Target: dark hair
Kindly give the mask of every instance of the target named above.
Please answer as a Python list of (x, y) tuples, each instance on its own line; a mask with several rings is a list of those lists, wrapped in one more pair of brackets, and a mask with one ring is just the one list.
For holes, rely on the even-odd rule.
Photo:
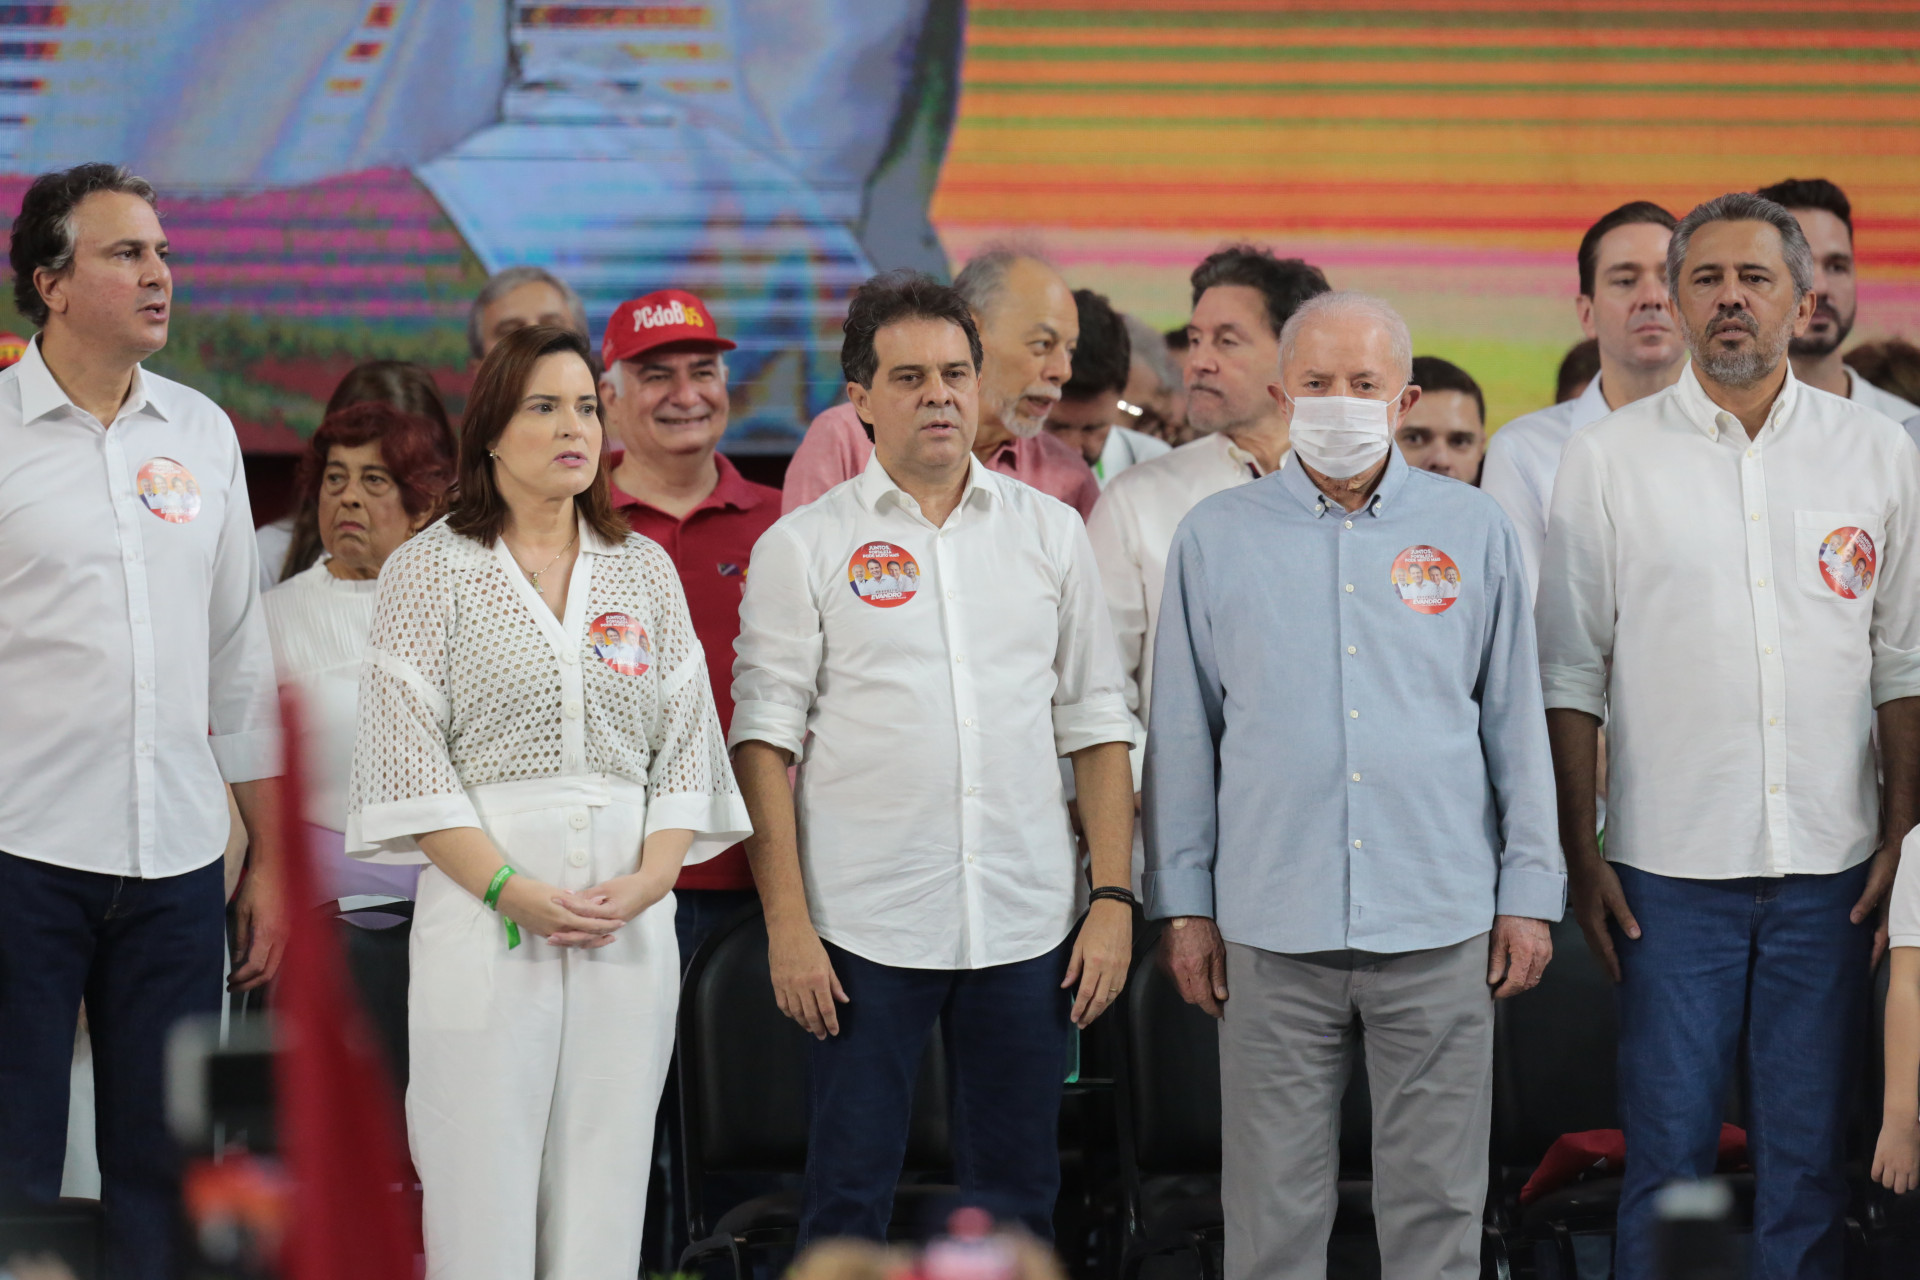
[(1483, 427), (1486, 421), (1486, 408), (1484, 395), (1480, 386), (1464, 369), (1442, 358), (1422, 355), (1412, 359), (1412, 382), (1425, 392), (1442, 391), (1455, 391), (1466, 395), (1474, 401)]
[(1298, 258), (1278, 259), (1270, 250), (1249, 244), (1238, 244), (1216, 251), (1201, 262), (1191, 274), (1192, 302), (1196, 306), (1207, 289), (1225, 285), (1249, 286), (1263, 294), (1271, 334), (1277, 338), (1296, 309), (1312, 297), (1332, 291), (1322, 271)]
[(1071, 375), (1062, 388), (1062, 394), (1071, 397), (1087, 397), (1124, 390), (1131, 372), (1131, 339), (1123, 319), (1113, 308), (1106, 297), (1089, 289), (1074, 290), (1079, 326), (1078, 344), (1072, 356)]
[[(394, 360), (374, 360), (353, 367), (336, 386), (324, 410), (326, 421), (353, 405), (382, 404), (432, 423), (439, 433), (450, 469), (457, 452), (457, 440), (431, 372), (416, 364)], [(316, 458), (310, 443), (296, 488), (298, 498), (289, 545), (276, 580), (283, 582), (314, 564), (324, 548), (318, 525), (318, 486), (320, 473), (324, 471), (326, 451), (323, 447)], [(350, 446), (365, 443), (367, 438), (333, 442)], [(382, 453), (390, 469), (398, 469), (382, 445)], [(315, 469), (311, 477), (306, 473), (309, 464)]]
[(1651, 201), (1637, 200), (1621, 205), (1602, 216), (1583, 234), (1577, 253), (1580, 295), (1592, 298), (1594, 293), (1600, 243), (1608, 233), (1623, 226), (1645, 224), (1661, 226), (1671, 232), (1677, 224), (1677, 219), (1665, 208)]
[(1853, 234), (1850, 201), (1842, 189), (1831, 181), (1823, 178), (1807, 179), (1790, 178), (1759, 189), (1754, 193), (1790, 210), (1803, 208), (1824, 210), (1833, 214), (1847, 227), (1850, 241)]
[(76, 245), (75, 213), (80, 202), (98, 192), (130, 193), (155, 206), (157, 200), (152, 185), (119, 166), (102, 163), (88, 163), (37, 177), (25, 194), (11, 230), (10, 262), (14, 277), (14, 307), (37, 327), (44, 327), (50, 311), (34, 279), (37, 270), (60, 274), (72, 266)]
[[(454, 479), (456, 455), (454, 439), (445, 424), (381, 401), (363, 401), (329, 413), (309, 441), (299, 468), (297, 487), (304, 515), (310, 506), (315, 513), (312, 523), (317, 533), (317, 510), (319, 493), (332, 449), (377, 443), (383, 465), (393, 474), (405, 510), (411, 517), (436, 516)], [(283, 572), (282, 579), (305, 569), (318, 554), (304, 564)]]
[(1883, 341), (1858, 345), (1843, 356), (1843, 360), (1859, 376), (1878, 388), (1913, 403), (1920, 403), (1920, 348), (1900, 337)]
[(1555, 403), (1563, 403), (1580, 395), (1600, 371), (1599, 347), (1597, 339), (1584, 339), (1569, 349), (1558, 367), (1555, 386)]
[(971, 309), (959, 292), (926, 274), (905, 270), (896, 270), (874, 276), (856, 288), (849, 302), (840, 359), (845, 380), (870, 389), (879, 364), (874, 342), (880, 329), (910, 319), (945, 320), (959, 327), (966, 337), (977, 374), (985, 355)]
[(1184, 325), (1167, 330), (1163, 335), (1163, 339), (1166, 350), (1173, 354), (1183, 354), (1189, 350), (1191, 343), (1190, 337)]
[[(462, 421), (455, 495), (447, 519), (451, 530), (491, 547), (498, 538), (509, 511), (495, 478), (490, 452), (518, 410), (536, 365), (547, 355), (573, 353), (591, 371), (593, 366), (585, 339), (570, 330), (552, 326), (531, 326), (513, 331), (501, 340), (479, 366)], [(609, 493), (609, 458), (603, 412), (596, 399), (596, 416), (602, 423), (601, 452), (592, 484), (574, 497), (575, 508), (594, 533), (615, 545), (623, 541), (630, 530), (612, 508)]]

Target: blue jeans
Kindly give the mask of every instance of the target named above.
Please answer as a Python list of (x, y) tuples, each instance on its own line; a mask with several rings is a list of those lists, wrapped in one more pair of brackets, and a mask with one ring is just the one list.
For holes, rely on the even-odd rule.
[(107, 1237), (105, 1273), (119, 1280), (149, 1280), (175, 1274), (179, 1156), (164, 1119), (164, 1048), (169, 1031), (185, 1015), (219, 1011), (225, 934), (222, 864), (167, 878), (139, 879), (74, 870), (0, 853), (0, 902), (6, 903), (7, 921), (0, 929), (0, 1200), (48, 1206), (60, 1197), (76, 1021), (84, 998), (94, 1058), (98, 1146)]
[(811, 1042), (809, 1146), (800, 1225), (800, 1243), (841, 1235), (884, 1241), (906, 1150), (914, 1084), (922, 1054), (937, 1019), (944, 1027), (948, 1067), (954, 1173), (962, 1198), (1049, 1241), (1060, 1182), (1058, 1122), (1069, 1044), (1071, 994), (1061, 989), (1072, 940), (1032, 960), (974, 970), (922, 970), (879, 965), (829, 943), (826, 951), (850, 1001), (839, 1009), (839, 1035)]
[(1867, 882), (1866, 863), (1837, 874), (1708, 881), (1666, 877), (1615, 864), (1627, 902), (1643, 931), (1638, 942), (1613, 933), (1624, 976), (1619, 989), (1619, 1102), (1628, 1152), (1619, 1212), (1616, 1276), (1621, 1280), (1643, 1280), (1653, 1272), (1654, 1194), (1670, 1180), (1704, 1178), (1714, 1171), (1718, 1135), (1744, 1032), (1748, 1067), (1748, 1130), (1757, 1194), (1750, 1271), (1755, 1280), (1815, 1280), (1841, 1277), (1848, 1190), (1843, 1173), (1846, 1128), (1865, 1043), (1872, 924), (1854, 925), (1847, 918)]

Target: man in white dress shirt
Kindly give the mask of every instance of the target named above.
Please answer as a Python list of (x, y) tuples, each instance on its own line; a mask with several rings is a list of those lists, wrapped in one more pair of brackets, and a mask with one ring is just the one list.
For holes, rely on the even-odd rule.
[[(935, 1020), (944, 1020), (951, 1075), (954, 1170), (963, 1196), (1048, 1238), (1060, 1176), (1056, 1129), (1072, 1025), (1087, 1026), (1121, 990), (1130, 960), (1130, 895), (1124, 887), (1132, 818), (1127, 752), (1132, 733), (1092, 552), (1071, 507), (984, 467), (972, 454), (981, 345), (965, 300), (929, 277), (897, 272), (863, 284), (851, 301), (842, 355), (850, 399), (875, 438), (866, 471), (778, 521), (756, 544), (742, 608), (730, 743), (756, 832), (746, 847), (766, 910), (774, 991), (782, 1009), (813, 1033), (810, 1137), (799, 1237), (885, 1237), (908, 1135), (913, 1082)], [(879, 540), (901, 548), (921, 566), (922, 587), (910, 600), (867, 603), (837, 589), (850, 553)], [(1054, 760), (1072, 758), (1096, 898), (1076, 936), (1077, 855)], [(798, 804), (787, 778), (798, 759)]]
[(1795, 377), (1806, 384), (1859, 403), (1903, 424), (1920, 412), (1920, 407), (1871, 383), (1843, 362), (1840, 351), (1854, 328), (1858, 313), (1857, 276), (1850, 202), (1843, 190), (1827, 179), (1789, 179), (1760, 189), (1758, 194), (1787, 208), (1800, 224), (1813, 255), (1815, 305), (1813, 317), (1805, 334), (1794, 339), (1788, 349)]
[[(1627, 1148), (1615, 1274), (1640, 1280), (1652, 1273), (1653, 1195), (1666, 1182), (1713, 1172), (1724, 1100), (1745, 1041), (1749, 1133), (1757, 1182), (1751, 1274), (1764, 1280), (1841, 1276), (1848, 1188), (1842, 1166), (1851, 1094), (1864, 1048), (1870, 959), (1902, 839), (1914, 824), (1920, 763), (1920, 457), (1897, 423), (1794, 378), (1786, 354), (1815, 311), (1812, 256), (1798, 221), (1779, 204), (1739, 193), (1702, 204), (1677, 226), (1668, 254), (1668, 280), (1694, 362), (1673, 387), (1619, 411), (1569, 442), (1559, 473), (1536, 614), (1573, 909), (1591, 946), (1619, 982), (1619, 1100)], [(1602, 714), (1609, 716), (1609, 798), (1604, 859), (1595, 837), (1596, 738)], [(1834, 569), (1835, 544), (1868, 562), (1855, 590)], [(1872, 735), (1878, 717), (1880, 786)]]
[[(1144, 731), (1150, 704), (1154, 641), (1169, 550), (1178, 523), (1200, 500), (1283, 467), (1288, 455), (1287, 421), (1274, 391), (1279, 375), (1279, 335), (1288, 318), (1304, 301), (1330, 290), (1320, 270), (1298, 259), (1278, 259), (1264, 249), (1241, 244), (1212, 254), (1191, 273), (1192, 313), (1186, 369), (1188, 421), (1203, 435), (1166, 455), (1132, 467), (1108, 485), (1087, 524), (1120, 651), (1128, 707)], [(1138, 790), (1141, 755), (1136, 751), (1134, 781)], [(1134, 868), (1137, 878), (1143, 854), (1136, 848)]]
[(1479, 485), (1502, 506), (1519, 534), (1529, 587), (1537, 595), (1555, 476), (1566, 441), (1576, 432), (1619, 408), (1672, 385), (1686, 362), (1686, 348), (1674, 320), (1665, 280), (1665, 256), (1675, 219), (1665, 208), (1647, 201), (1634, 201), (1606, 213), (1583, 236), (1577, 255), (1580, 294), (1574, 299), (1582, 332), (1599, 343), (1600, 372), (1578, 397), (1508, 421), (1489, 441)]
[(60, 1193), (76, 1015), (85, 1001), (95, 1066), (98, 1150), (106, 1219), (106, 1274), (141, 1279), (173, 1274), (179, 1159), (164, 1119), (164, 1052), (168, 1032), (182, 1017), (219, 1010), (225, 933), (222, 855), (231, 829), (222, 781), (230, 784), (252, 842), (231, 985), (256, 988), (274, 975), (283, 941), (276, 845), (267, 792), (280, 768), (274, 670), (259, 596), (251, 515), (237, 439), (228, 418), (206, 397), (139, 367), (166, 344), (172, 294), (166, 242), (149, 184), (107, 164), (88, 164), (35, 180), (11, 229), (15, 304), (40, 332), (0, 383), (0, 805), (0, 894), (10, 918), (0, 933), (0, 1202), (53, 1205)]

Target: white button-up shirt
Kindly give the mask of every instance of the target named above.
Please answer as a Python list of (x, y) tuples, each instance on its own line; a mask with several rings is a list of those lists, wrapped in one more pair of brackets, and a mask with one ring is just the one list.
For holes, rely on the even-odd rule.
[(29, 859), (91, 872), (153, 878), (190, 872), (221, 857), (231, 829), (222, 781), (251, 781), (280, 771), (274, 671), (259, 598), (254, 536), (239, 446), (229, 418), (204, 395), (137, 368), (126, 399), (110, 428), (72, 403), (43, 362), (37, 338), (0, 378), (0, 775), (0, 850)]
[(1877, 411), (1897, 422), (1905, 423), (1908, 419), (1920, 413), (1920, 407), (1869, 382), (1850, 367), (1846, 367), (1849, 386), (1849, 398), (1852, 402)]
[[(1201, 500), (1259, 477), (1256, 460), (1222, 431), (1186, 443), (1163, 456), (1142, 462), (1110, 480), (1086, 525), (1119, 648), (1127, 709), (1134, 717), (1142, 740), (1150, 706), (1154, 645), (1170, 547), (1178, 525)], [(1143, 752), (1133, 752), (1135, 789), (1139, 788)], [(1291, 453), (1280, 460), (1283, 469)]]
[(1701, 879), (1839, 872), (1869, 857), (1878, 839), (1879, 810), (1870, 734), (1876, 705), (1920, 693), (1920, 454), (1890, 420), (1788, 377), (1761, 430), (1751, 441), (1737, 419), (1710, 401), (1689, 367), (1674, 386), (1624, 408), (1569, 441), (1558, 477), (1537, 612), (1546, 704), (1600, 715), (1610, 706), (1607, 857), (1657, 874)]
[(1597, 375), (1579, 397), (1514, 418), (1490, 436), (1479, 486), (1502, 507), (1519, 536), (1528, 589), (1537, 596), (1541, 561), (1545, 544), (1556, 475), (1566, 443), (1576, 432), (1613, 412), (1601, 391), (1601, 379)]
[[(873, 456), (862, 474), (780, 519), (756, 544), (741, 608), (730, 744), (757, 740), (792, 752), (800, 763), (796, 798), (801, 861), (811, 918), (821, 937), (876, 963), (908, 968), (971, 969), (1021, 961), (1046, 953), (1065, 939), (1075, 919), (1076, 850), (1063, 803), (1057, 757), (1100, 743), (1132, 741), (1119, 669), (1091, 548), (1074, 509), (972, 461), (962, 501), (937, 529)], [(859, 594), (866, 559), (910, 559), (919, 565), (912, 591)]]

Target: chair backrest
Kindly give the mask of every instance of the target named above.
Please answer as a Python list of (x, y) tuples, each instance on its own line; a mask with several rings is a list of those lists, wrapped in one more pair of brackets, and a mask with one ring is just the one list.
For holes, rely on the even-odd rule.
[(1122, 1042), (1117, 1071), (1123, 1157), (1138, 1177), (1217, 1173), (1221, 1166), (1221, 1103), (1217, 1023), (1207, 1013), (1183, 1000), (1173, 979), (1161, 966), (1159, 940), (1150, 935), (1146, 945), (1139, 947), (1118, 1009), (1117, 1032)]
[[(716, 930), (695, 954), (685, 975), (679, 1012), (678, 1075), (682, 1128), (689, 1173), (794, 1173), (804, 1170), (808, 1128), (808, 1049), (806, 1032), (779, 1011), (774, 998), (768, 964), (768, 938), (761, 909), (755, 904)], [(917, 1172), (945, 1171), (950, 1162), (944, 1041), (937, 1026), (920, 1065), (905, 1168)]]
[(1568, 1133), (1621, 1127), (1616, 1102), (1617, 1019), (1613, 984), (1570, 915), (1552, 927), (1553, 956), (1538, 987), (1496, 1005), (1494, 1145), (1496, 1164), (1513, 1169), (1531, 1168), (1558, 1137)]
[[(368, 1022), (383, 1048), (397, 1098), (404, 1097), (409, 1078), (408, 999), (410, 975), (409, 944), (413, 902), (340, 912), (336, 918), (346, 960)], [(354, 919), (379, 919), (400, 916), (401, 923), (379, 928), (364, 928), (350, 922)]]

